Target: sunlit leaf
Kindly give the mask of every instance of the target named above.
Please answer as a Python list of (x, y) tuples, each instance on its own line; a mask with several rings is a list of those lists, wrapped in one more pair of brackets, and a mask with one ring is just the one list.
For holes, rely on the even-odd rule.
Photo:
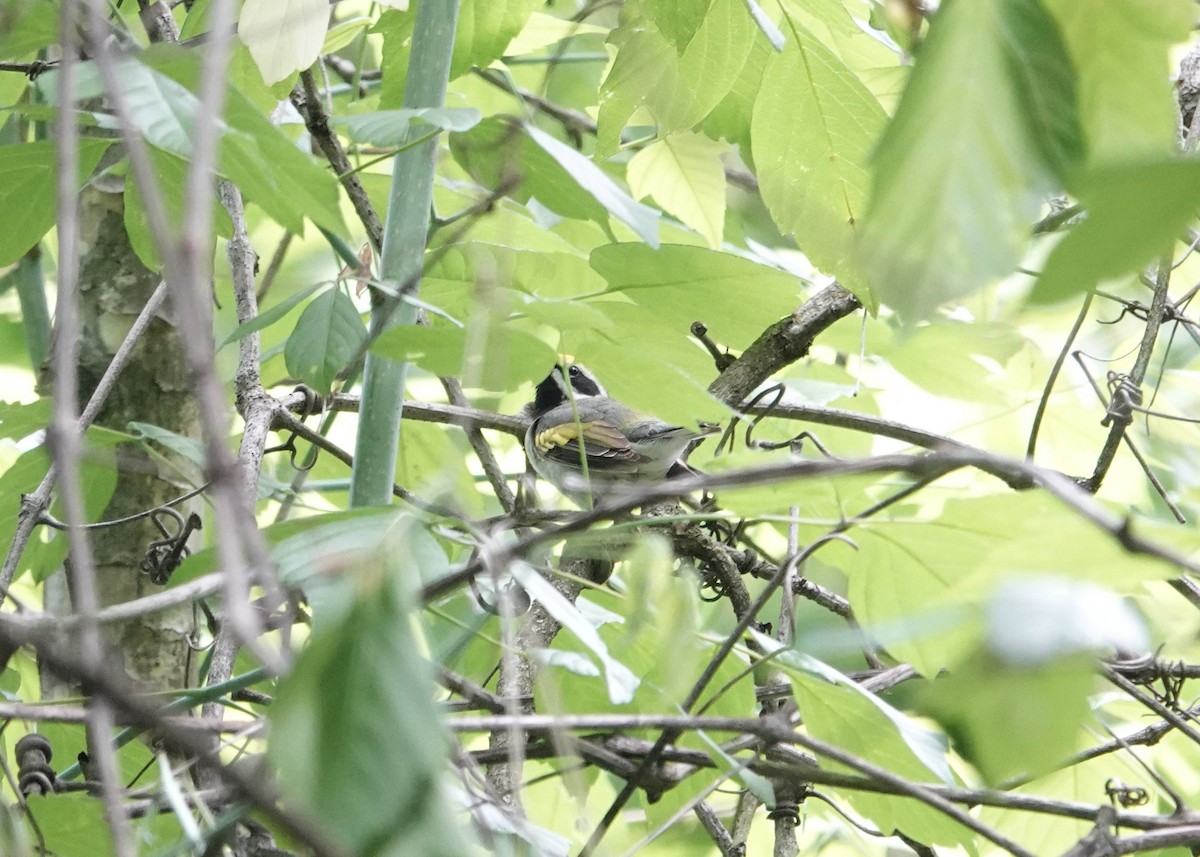
[(290, 74), (307, 69), (319, 56), (325, 39), (329, 21), (329, 6), (324, 0), (245, 0), (238, 18), (238, 38), (248, 47), (266, 82), (272, 84), (287, 78)]
[(658, 212), (633, 200), (622, 188), (601, 169), (577, 151), (532, 125), (526, 125), (525, 129), (531, 139), (558, 163), (579, 185), (596, 199), (612, 216), (625, 223), (644, 241), (652, 247), (658, 247)]
[(1169, 0), (1148, 4), (1133, 0), (1043, 0), (1043, 4), (1057, 21), (1078, 80), (1079, 117), (1088, 145), (1090, 163), (1123, 161), (1136, 156), (1164, 155), (1174, 149), (1178, 110), (1171, 84), (1172, 69), (1169, 48), (1187, 40), (1194, 24), (1194, 6), (1187, 0)]
[(725, 210), (725, 174), (720, 155), (726, 148), (701, 135), (681, 132), (651, 144), (633, 157), (627, 166), (627, 176), (633, 196), (640, 199), (650, 194), (666, 212), (675, 216), (702, 235), (712, 249), (721, 247)]
[(1016, 267), (1044, 194), (1056, 187), (1082, 156), (1082, 142), (1075, 111), (1074, 77), (1055, 23), (1034, 0), (947, 0), (938, 10), (896, 114), (878, 147), (870, 211), (861, 240), (875, 293), (909, 318), (927, 317), (942, 303), (967, 296)]
[(921, 708), (939, 721), (953, 738), (955, 749), (978, 769), (988, 784), (996, 785), (1011, 777), (1039, 775), (1060, 765), (1078, 745), (1083, 725), (1089, 717), (1088, 695), (1094, 684), (1094, 668), (1089, 659), (1079, 657), (1020, 668), (979, 653), (929, 685), (921, 696)]
[(780, 53), (767, 57), (760, 90), (755, 101), (751, 128), (753, 160), (757, 166), (762, 196), (781, 232), (795, 235), (799, 247), (818, 268), (835, 276), (868, 304), (871, 300), (862, 276), (856, 248), (857, 226), (865, 212), (869, 185), (868, 158), (886, 118), (877, 102), (853, 72), (811, 34), (795, 24), (790, 29), (799, 36)]
[[(409, 572), (405, 556), (394, 556), (389, 563), (380, 558), (345, 571), (354, 577), (343, 582), (354, 598), (341, 620), (317, 630), (283, 683), (270, 710), (271, 730), (269, 756), (278, 770), (282, 791), (343, 847), (356, 853), (401, 853), (457, 856), (465, 851), (456, 828), (446, 826), (446, 812), (437, 782), (444, 764), (445, 744), (431, 698), (432, 689), (411, 622), (407, 587), (395, 575)], [(404, 554), (402, 542), (393, 546)]]
[[(690, 128), (704, 118), (722, 99), (737, 78), (757, 37), (761, 37), (742, 0), (714, 0), (680, 54), (656, 26), (636, 17), (614, 32), (610, 40), (619, 46), (617, 56), (601, 87), (598, 122), (597, 157), (607, 157), (617, 152), (621, 132), (639, 106), (646, 105), (664, 135)], [(672, 17), (667, 25), (674, 38), (682, 39), (689, 26), (680, 27)]]
[[(56, 150), (53, 141), (41, 141), (10, 146), (0, 146), (0, 267), (14, 262), (34, 245), (54, 225), (56, 216)], [(109, 141), (85, 138), (80, 140), (79, 157), (79, 176), (75, 186), (81, 185), (109, 145)]]
[(1200, 160), (1176, 158), (1141, 161), (1091, 170), (1081, 178), (1077, 192), (1089, 215), (1057, 245), (1048, 259), (1032, 295), (1033, 300), (1043, 302), (1060, 300), (1095, 286), (1100, 282), (1137, 271), (1156, 258), (1168, 253), (1176, 236), (1195, 216), (1198, 209), (1197, 196), (1200, 191)]

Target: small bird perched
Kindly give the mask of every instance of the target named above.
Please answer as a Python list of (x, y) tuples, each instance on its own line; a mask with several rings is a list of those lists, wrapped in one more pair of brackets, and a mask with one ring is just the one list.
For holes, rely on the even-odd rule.
[(536, 472), (581, 506), (588, 506), (587, 498), (603, 492), (603, 484), (626, 481), (657, 481), (672, 473), (689, 472), (679, 458), (691, 442), (712, 432), (699, 433), (652, 418), (611, 398), (592, 374), (578, 364), (569, 366), (557, 365), (537, 387), (534, 400), (524, 411), (533, 419), (525, 435), (524, 445), (527, 457)]

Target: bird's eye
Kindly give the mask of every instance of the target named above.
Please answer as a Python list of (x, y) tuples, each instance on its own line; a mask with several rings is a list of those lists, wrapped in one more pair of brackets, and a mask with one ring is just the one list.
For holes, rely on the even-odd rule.
[(569, 370), (569, 374), (571, 378), (576, 378), (580, 376), (580, 371), (577, 366), (572, 366)]

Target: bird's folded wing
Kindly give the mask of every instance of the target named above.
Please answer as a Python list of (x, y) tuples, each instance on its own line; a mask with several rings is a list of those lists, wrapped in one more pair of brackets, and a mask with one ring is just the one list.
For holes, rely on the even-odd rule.
[(648, 460), (632, 448), (627, 437), (615, 426), (605, 421), (591, 421), (580, 423), (573, 422), (556, 425), (537, 434), (534, 440), (535, 446), (549, 458), (569, 466), (581, 468), (580, 445), (581, 439), (588, 468), (613, 472), (634, 472), (639, 464)]

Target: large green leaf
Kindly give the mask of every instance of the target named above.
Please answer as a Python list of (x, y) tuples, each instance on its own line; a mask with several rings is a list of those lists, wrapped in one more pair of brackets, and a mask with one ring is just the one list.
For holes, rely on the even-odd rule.
[[(947, 747), (944, 737), (917, 723), (882, 700), (862, 690), (848, 678), (813, 658), (796, 652), (784, 652), (775, 661), (790, 674), (805, 725), (811, 735), (912, 781), (923, 782), (938, 779), (947, 784), (953, 784), (954, 778), (946, 758)], [(921, 842), (951, 845), (972, 842), (971, 833), (929, 806), (896, 797), (848, 792), (844, 795), (859, 812), (869, 818), (884, 832), (899, 830)], [(836, 762), (822, 761), (835, 769), (845, 769)], [(759, 635), (762, 644), (769, 644), (769, 640)]]
[(1102, 281), (1138, 271), (1154, 259), (1168, 253), (1176, 237), (1195, 216), (1200, 204), (1200, 159), (1165, 158), (1097, 168), (1081, 178), (1077, 192), (1088, 211), (1087, 218), (1056, 246), (1046, 263), (1033, 294), (1033, 300), (1048, 302), (1062, 299), (1095, 286)]
[[(619, 46), (617, 56), (601, 87), (596, 157), (607, 157), (618, 151), (621, 132), (639, 106), (646, 105), (663, 134), (690, 129), (701, 120), (720, 102), (737, 78), (757, 37), (761, 36), (742, 0), (713, 0), (704, 20), (695, 30), (682, 53), (678, 53), (670, 40), (650, 20), (634, 17), (613, 33), (611, 41)], [(667, 24), (673, 39), (679, 40), (683, 33), (672, 24)]]
[(981, 654), (958, 666), (947, 676), (939, 677), (922, 697), (922, 708), (940, 722), (952, 738), (959, 753), (977, 768), (988, 784), (996, 785), (1012, 777), (1041, 774), (1059, 765), (1076, 747), (1089, 714), (1088, 695), (1096, 679), (1090, 657), (1076, 658), (1024, 669), (1014, 668)]
[(393, 542), (387, 556), (346, 568), (341, 584), (351, 601), (341, 620), (317, 629), (282, 685), (270, 710), (271, 735), (268, 749), (285, 796), (350, 853), (460, 855), (466, 851), (456, 824), (449, 815), (438, 785), (444, 763), (445, 745), (432, 699), (432, 688), (412, 621), (409, 588), (398, 575), (414, 575), (417, 562), (401, 537)]
[(18, 60), (26, 57), (58, 42), (58, 20), (59, 14), (56, 4), (43, 2), (39, 0), (6, 0), (0, 6), (0, 58)]
[(325, 0), (244, 0), (238, 19), (238, 37), (249, 49), (266, 83), (273, 84), (311, 66), (321, 52), (329, 22), (329, 8)]
[(293, 376), (323, 393), (328, 393), (338, 374), (347, 367), (367, 336), (366, 328), (352, 300), (340, 289), (331, 289), (315, 297), (303, 311), (285, 346), (285, 360), (289, 371)]
[(1042, 0), (1057, 21), (1077, 75), (1079, 96), (1079, 116), (1088, 144), (1090, 162), (1098, 163), (1166, 153), (1174, 149), (1178, 109), (1170, 80), (1174, 71), (1168, 49), (1187, 40), (1194, 24), (1195, 10), (1190, 0), (1161, 0), (1152, 4), (1133, 0)]
[(1146, 581), (1169, 578), (1177, 572), (1169, 563), (1130, 555), (1117, 543), (1043, 491), (948, 501), (934, 520), (916, 514), (898, 514), (893, 520), (872, 520), (856, 529), (855, 541), (860, 546), (846, 569), (849, 579), (848, 594), (859, 620), (875, 634), (884, 637), (889, 652), (931, 677), (963, 655), (961, 644), (982, 634), (978, 613), (1002, 581), (1016, 576), (1052, 575), (1098, 582), (1122, 592), (1140, 592)]
[(726, 147), (698, 134), (683, 132), (665, 138), (648, 146), (633, 157), (627, 167), (627, 179), (634, 197), (640, 199), (650, 195), (667, 212), (675, 216), (702, 235), (711, 249), (721, 248), (725, 216), (726, 188), (724, 167), (720, 157)]
[(942, 303), (972, 294), (994, 278), (1011, 272), (1016, 267), (1044, 194), (1058, 185), (1082, 155), (1070, 62), (1053, 19), (1033, 0), (946, 0), (935, 17), (899, 107), (879, 146), (870, 210), (863, 230), (863, 245), (872, 286), (878, 297), (912, 319), (928, 316)]
[[(239, 91), (231, 86), (227, 94), (224, 120), (222, 124), (217, 169), (280, 224), (301, 234), (305, 217), (332, 233), (344, 236), (346, 228), (338, 205), (339, 187), (335, 177), (286, 137)], [(157, 45), (137, 56), (119, 57), (117, 71), (135, 128), (153, 145), (184, 158), (189, 158), (199, 101), (193, 93), (200, 74), (198, 57), (167, 45)], [(81, 64), (77, 97), (101, 95), (104, 88), (93, 64)], [(41, 88), (51, 98), (55, 91), (48, 84)]]
[[(56, 216), (56, 148), (51, 140), (0, 147), (0, 267), (12, 264), (39, 241), (54, 224)], [(95, 167), (111, 141), (86, 138), (79, 140), (79, 172), (76, 187), (80, 186)]]
[[(452, 81), (476, 67), (485, 68), (502, 57), (509, 44), (521, 31), (539, 4), (538, 0), (463, 0), (459, 7), (449, 77)], [(388, 109), (405, 107), (404, 97), (413, 28), (418, 0), (412, 0), (407, 10), (385, 10), (372, 31), (383, 35), (381, 108)]]
[(856, 75), (813, 35), (794, 23), (789, 30), (795, 36), (781, 53), (768, 57), (754, 108), (751, 130), (753, 159), (757, 167), (762, 196), (782, 234), (793, 234), (800, 248), (818, 268), (835, 276), (869, 305), (871, 301), (856, 253), (856, 226), (865, 212), (869, 181), (866, 162), (886, 119), (881, 107)]
[(615, 218), (630, 227), (643, 241), (654, 247), (658, 246), (658, 224), (659, 212), (634, 200), (602, 169), (575, 149), (532, 125), (526, 125), (525, 129), (531, 140), (556, 162), (560, 168), (576, 182)]
[[(184, 214), (183, 192), (189, 163), (183, 158), (164, 149), (150, 148), (149, 152), (152, 169), (165, 207), (170, 234), (177, 239)], [(161, 270), (161, 264), (138, 181), (129, 171), (125, 189), (124, 222), (132, 246), (139, 259), (151, 270)], [(215, 198), (213, 204), (214, 232), (214, 248), (217, 235), (228, 238), (232, 233), (232, 224), (228, 213)]]

